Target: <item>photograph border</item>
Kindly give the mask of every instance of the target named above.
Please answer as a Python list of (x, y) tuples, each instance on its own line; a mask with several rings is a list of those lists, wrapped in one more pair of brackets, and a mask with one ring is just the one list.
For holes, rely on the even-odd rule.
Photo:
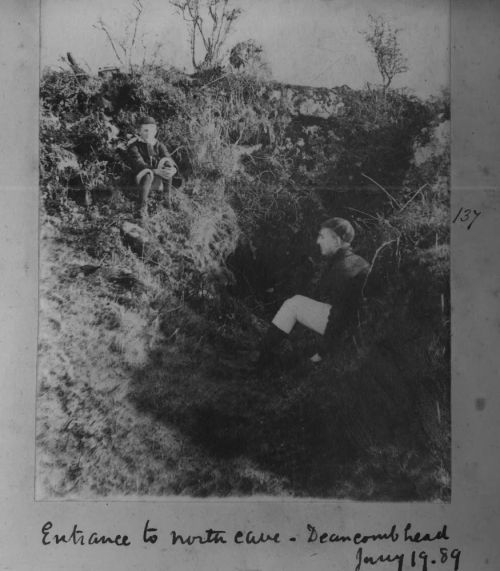
[(38, 167), (37, 162), (38, 14), (34, 2), (8, 0), (1, 9), (11, 17), (1, 22), (3, 43), (16, 48), (4, 73), (4, 105), (16, 112), (7, 114), (2, 139), (16, 143), (7, 154), (0, 196), (8, 216), (1, 232), (7, 246), (0, 255), (1, 268), (7, 268), (2, 285), (3, 324), (1, 329), (3, 398), (0, 405), (3, 427), (1, 484), (4, 525), (0, 540), (0, 563), (6, 568), (22, 570), (66, 569), (69, 561), (73, 569), (243, 569), (354, 569), (354, 554), (341, 547), (289, 544), (272, 549), (247, 547), (171, 549), (164, 545), (149, 549), (143, 545), (121, 551), (109, 548), (91, 550), (42, 546), (40, 529), (46, 521), (57, 522), (58, 529), (70, 529), (75, 522), (89, 530), (98, 527), (108, 532), (125, 527), (140, 538), (146, 520), (166, 534), (170, 529), (198, 530), (213, 527), (282, 529), (289, 533), (303, 529), (308, 521), (328, 529), (388, 529), (393, 521), (403, 525), (410, 519), (416, 527), (432, 531), (446, 524), (454, 545), (463, 548), (462, 568), (486, 571), (500, 559), (497, 475), (500, 470), (498, 435), (500, 422), (496, 412), (499, 328), (492, 308), (498, 307), (498, 288), (492, 268), (499, 269), (495, 241), (500, 213), (498, 186), (500, 175), (497, 159), (500, 150), (497, 47), (500, 6), (486, 0), (475, 2), (473, 7), (465, 0), (454, 1), (452, 48), (453, 52), (452, 101), (452, 151), (452, 212), (463, 202), (482, 210), (484, 217), (474, 233), (452, 227), (453, 341), (453, 378), (452, 403), (454, 440), (452, 461), (453, 485), (451, 505), (371, 504), (298, 500), (262, 502), (254, 500), (243, 505), (229, 501), (178, 500), (168, 505), (156, 502), (33, 502), (33, 448), (35, 397), (34, 385), (36, 360)]

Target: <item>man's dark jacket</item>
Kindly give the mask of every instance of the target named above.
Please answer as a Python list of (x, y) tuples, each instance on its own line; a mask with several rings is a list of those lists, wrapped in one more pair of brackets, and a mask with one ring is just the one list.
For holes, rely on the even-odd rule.
[(314, 298), (331, 305), (327, 326), (324, 337), (323, 353), (331, 349), (334, 340), (338, 339), (347, 326), (354, 318), (362, 297), (362, 291), (370, 266), (368, 262), (353, 252), (351, 248), (343, 248), (329, 258), (317, 284)]
[(144, 169), (156, 169), (160, 160), (165, 157), (172, 159), (165, 145), (157, 141), (153, 144), (147, 143), (140, 139), (136, 139), (128, 146), (127, 153), (127, 161), (132, 170), (134, 177)]

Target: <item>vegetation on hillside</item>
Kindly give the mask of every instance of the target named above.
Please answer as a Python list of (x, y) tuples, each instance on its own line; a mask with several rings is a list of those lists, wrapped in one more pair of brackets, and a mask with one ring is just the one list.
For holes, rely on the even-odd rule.
[[(240, 494), (280, 494), (378, 500), (448, 500), (450, 492), (449, 145), (446, 129), (450, 104), (445, 96), (424, 101), (402, 90), (337, 88), (329, 90), (285, 86), (232, 69), (194, 78), (157, 66), (145, 66), (130, 73), (78, 77), (71, 71), (44, 71), (41, 83), (40, 163), (42, 228), (41, 307), (38, 427), (38, 478), (40, 496), (143, 494), (235, 495)], [(267, 321), (287, 296), (304, 291), (321, 264), (314, 247), (319, 222), (333, 215), (350, 218), (357, 232), (355, 248), (373, 264), (357, 320), (338, 343), (332, 355), (315, 366), (309, 360), (317, 340), (300, 328), (291, 335), (294, 350), (283, 368), (259, 379), (248, 365)], [(140, 115), (153, 115), (160, 125), (159, 137), (172, 151), (186, 182), (172, 191), (170, 206), (156, 196), (140, 244), (124, 233), (124, 223), (133, 221), (136, 200), (123, 154)]]

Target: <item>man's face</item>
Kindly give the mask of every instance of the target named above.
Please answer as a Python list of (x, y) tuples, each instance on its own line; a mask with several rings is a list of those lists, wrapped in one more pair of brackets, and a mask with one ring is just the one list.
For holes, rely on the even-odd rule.
[(322, 228), (320, 231), (316, 242), (320, 248), (321, 254), (324, 256), (332, 255), (336, 253), (342, 246), (342, 242), (338, 235), (334, 231), (327, 228)]
[(157, 132), (157, 126), (153, 124), (145, 124), (141, 125), (139, 130), (139, 134), (141, 138), (148, 142), (154, 140)]

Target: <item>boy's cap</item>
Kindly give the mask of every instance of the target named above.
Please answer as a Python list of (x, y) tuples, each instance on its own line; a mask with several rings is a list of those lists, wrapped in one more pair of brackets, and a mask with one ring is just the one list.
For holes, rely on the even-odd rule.
[(149, 116), (145, 116), (147, 117), (142, 117), (139, 122), (139, 125), (146, 125), (148, 124), (155, 125), (157, 124), (154, 118)]
[(355, 231), (350, 222), (341, 218), (335, 217), (329, 219), (325, 221), (321, 224), (321, 228), (326, 228), (331, 230), (337, 234), (340, 238), (340, 239), (349, 244), (353, 241), (355, 235)]

